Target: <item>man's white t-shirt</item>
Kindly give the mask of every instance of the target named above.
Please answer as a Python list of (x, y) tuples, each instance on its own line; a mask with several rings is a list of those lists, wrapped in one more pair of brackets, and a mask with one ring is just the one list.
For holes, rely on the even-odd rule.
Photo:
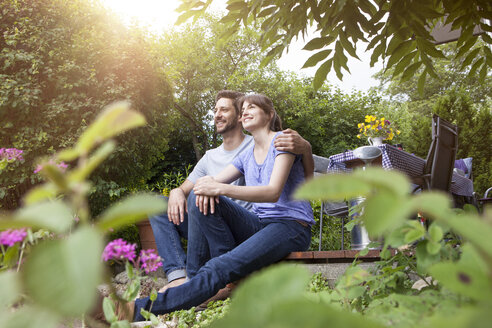
[[(224, 168), (228, 166), (237, 155), (253, 143), (253, 138), (249, 135), (245, 135), (243, 142), (236, 148), (234, 150), (228, 151), (224, 149), (223, 144), (216, 148), (207, 151), (204, 156), (200, 159), (187, 179), (195, 184), (200, 177), (207, 176), (214, 176), (221, 172)], [(234, 199), (240, 205), (249, 210), (252, 208), (252, 204), (248, 202)], [(245, 182), (244, 177), (241, 177), (235, 181), (231, 184), (244, 186)]]

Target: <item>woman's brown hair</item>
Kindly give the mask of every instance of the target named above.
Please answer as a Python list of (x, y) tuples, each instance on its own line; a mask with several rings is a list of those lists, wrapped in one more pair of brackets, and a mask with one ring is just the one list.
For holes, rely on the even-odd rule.
[(272, 121), (271, 119), (270, 124), (270, 130), (275, 131), (282, 131), (282, 122), (275, 109), (273, 103), (269, 98), (264, 95), (260, 94), (249, 94), (251, 95), (246, 95), (238, 99), (238, 106), (242, 111), (242, 107), (245, 101), (251, 104), (253, 104), (261, 108), (265, 113), (269, 114), (273, 113)]

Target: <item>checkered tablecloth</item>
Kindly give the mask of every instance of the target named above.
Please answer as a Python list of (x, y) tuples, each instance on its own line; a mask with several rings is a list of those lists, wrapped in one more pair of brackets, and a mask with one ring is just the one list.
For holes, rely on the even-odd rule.
[[(382, 167), (385, 169), (396, 169), (405, 173), (410, 177), (417, 177), (423, 174), (425, 164), (425, 160), (412, 154), (408, 153), (388, 144), (384, 144), (378, 147), (382, 150)], [(346, 152), (334, 155), (329, 157), (328, 172), (346, 172), (352, 170), (346, 167), (346, 162), (348, 162), (356, 159), (352, 151), (346, 151)], [(464, 196), (472, 196), (473, 192), (473, 183), (471, 180), (454, 173), (450, 190), (453, 194)]]

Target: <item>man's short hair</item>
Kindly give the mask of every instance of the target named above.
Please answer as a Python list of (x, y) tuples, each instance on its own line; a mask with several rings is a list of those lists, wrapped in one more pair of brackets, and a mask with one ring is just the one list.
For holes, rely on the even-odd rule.
[(237, 100), (245, 95), (242, 93), (237, 91), (227, 90), (222, 90), (217, 93), (216, 99), (216, 103), (219, 99), (224, 98), (231, 99), (233, 102), (236, 112), (236, 114), (240, 115), (241, 110), (238, 105)]

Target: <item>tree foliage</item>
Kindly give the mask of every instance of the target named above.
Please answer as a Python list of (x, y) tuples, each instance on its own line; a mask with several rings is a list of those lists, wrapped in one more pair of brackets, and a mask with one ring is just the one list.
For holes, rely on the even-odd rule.
[[(187, 140), (192, 143), (197, 161), (211, 145), (216, 145), (216, 137), (213, 126), (211, 112), (215, 105), (215, 95), (220, 90), (230, 88), (229, 79), (236, 75), (242, 75), (258, 66), (261, 50), (256, 40), (258, 33), (255, 28), (243, 28), (232, 38), (224, 42), (220, 41), (219, 37), (224, 31), (224, 26), (218, 23), (219, 18), (208, 15), (193, 23), (172, 29), (157, 40), (155, 51), (160, 65), (171, 81), (174, 97), (173, 111), (176, 115), (176, 119), (186, 123), (186, 129), (189, 135)], [(178, 124), (176, 128), (182, 129), (184, 125)], [(243, 89), (239, 86), (239, 90)]]
[(149, 44), (146, 40), (144, 31), (125, 27), (96, 2), (78, 0), (69, 2), (56, 0), (22, 1), (7, 0), (0, 3), (0, 49), (0, 123), (0, 145), (14, 146), (25, 151), (25, 163), (12, 173), (0, 175), (2, 203), (6, 208), (16, 208), (19, 198), (26, 190), (39, 181), (39, 177), (33, 173), (35, 158), (52, 154), (61, 148), (73, 145), (78, 135), (104, 106), (113, 100), (130, 99), (134, 108), (146, 116), (149, 123), (148, 129), (138, 129), (118, 139), (120, 145), (107, 163), (99, 169), (93, 178), (96, 191), (105, 191), (94, 199), (99, 200), (124, 187), (135, 185), (152, 175), (153, 164), (162, 157), (167, 147), (165, 112), (170, 102), (170, 88), (165, 75), (158, 73), (150, 55)]
[[(487, 34), (473, 35), (474, 30), (478, 25), (483, 31), (492, 32), (492, 27), (487, 19), (492, 19), (492, 4), (487, 0), (460, 1), (450, 0), (412, 0), (408, 1), (392, 0), (311, 0), (307, 1), (259, 0), (228, 0), (227, 5), (228, 14), (221, 21), (230, 27), (224, 37), (233, 34), (242, 24), (247, 25), (256, 20), (261, 19), (262, 36), (260, 41), (264, 50), (269, 50), (265, 62), (277, 57), (287, 48), (294, 38), (304, 37), (313, 26), (318, 36), (306, 43), (304, 50), (317, 51), (305, 63), (304, 68), (320, 64), (313, 81), (315, 89), (320, 87), (331, 69), (334, 69), (339, 79), (343, 77), (342, 69), (350, 73), (347, 63), (349, 56), (358, 58), (356, 51), (360, 41), (369, 42), (365, 51), (371, 51), (371, 66), (380, 59), (387, 59), (387, 68), (394, 68), (393, 78), (399, 77), (403, 83), (412, 77), (420, 67), (424, 68), (419, 79), (419, 85), (424, 86), (427, 76), (437, 77), (431, 58), (445, 58), (444, 53), (437, 48), (433, 37), (430, 32), (437, 23), (450, 24), (453, 30), (462, 30), (456, 46), (458, 50), (455, 58), (464, 58), (462, 67), (471, 67), (468, 75), (478, 74), (482, 81), (492, 66), (492, 53), (488, 45), (492, 44), (492, 38)], [(182, 0), (180, 22), (204, 12), (213, 1)], [(479, 38), (487, 44), (479, 48), (471, 49)]]

